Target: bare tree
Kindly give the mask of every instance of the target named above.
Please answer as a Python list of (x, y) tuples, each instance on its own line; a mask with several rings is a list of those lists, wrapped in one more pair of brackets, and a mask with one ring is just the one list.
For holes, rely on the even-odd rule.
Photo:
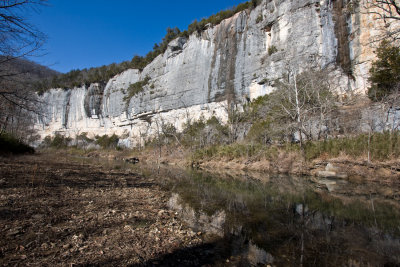
[(226, 104), (222, 104), (228, 117), (227, 123), (229, 130), (228, 135), (229, 133), (229, 143), (233, 143), (239, 140), (244, 138), (247, 133), (249, 129), (251, 124), (248, 119), (248, 113), (244, 110), (242, 105), (235, 103), (232, 101), (227, 101)]
[(139, 150), (141, 150), (145, 148), (148, 135), (150, 128), (150, 122), (146, 122), (146, 125), (143, 127), (139, 126), (138, 128), (139, 136)]
[(45, 4), (47, 0), (4, 0), (0, 2), (0, 80), (0, 95), (3, 100), (32, 112), (30, 105), (32, 101), (32, 95), (27, 95), (21, 87), (24, 87), (24, 73), (19, 69), (14, 68), (10, 62), (20, 58), (33, 55), (41, 48), (44, 42), (45, 38), (44, 34), (29, 23), (24, 15), (29, 11), (35, 10), (41, 5)]
[(35, 11), (40, 6), (45, 4), (47, 0), (5, 0), (0, 2), (0, 102), (2, 109), (0, 116), (1, 131), (14, 132), (33, 120), (33, 113), (39, 114), (39, 102), (35, 93), (29, 84), (30, 76), (25, 72), (15, 66), (21, 63), (20, 58), (33, 55), (38, 52), (44, 42), (45, 38), (44, 34), (37, 29), (32, 25), (28, 23), (26, 16), (29, 11)]
[(0, 2), (0, 54), (7, 56), (0, 61), (0, 64), (18, 57), (22, 57), (30, 55), (39, 50), (43, 45), (45, 38), (44, 34), (28, 22), (26, 17), (24, 17), (28, 11), (36, 10), (41, 5), (46, 4), (47, 0), (4, 0)]
[(367, 2), (369, 9), (370, 7), (369, 13), (378, 15), (379, 18), (384, 20), (385, 23), (388, 23), (392, 20), (400, 20), (400, 2), (397, 0), (368, 0)]
[(400, 38), (400, 0), (363, 0), (363, 2), (368, 14), (376, 15), (374, 16), (383, 24), (380, 26), (376, 25), (377, 28), (378, 26), (383, 33), (377, 37), (374, 41), (379, 42), (383, 40), (388, 39), (392, 41), (398, 41)]
[(329, 117), (334, 107), (334, 99), (328, 80), (324, 71), (315, 71), (309, 70), (299, 74), (294, 70), (290, 70), (286, 79), (279, 81), (277, 85), (278, 89), (272, 93), (270, 103), (271, 106), (270, 113), (278, 123), (285, 123), (287, 128), (288, 135), (296, 135), (301, 147), (304, 141), (303, 138), (311, 139), (315, 137), (319, 138), (328, 125)]
[(164, 142), (163, 128), (165, 127), (165, 122), (163, 118), (162, 118), (160, 114), (157, 114), (157, 116), (153, 121), (155, 125), (156, 135), (156, 139), (159, 153), (158, 158), (160, 160), (162, 156), (162, 149)]

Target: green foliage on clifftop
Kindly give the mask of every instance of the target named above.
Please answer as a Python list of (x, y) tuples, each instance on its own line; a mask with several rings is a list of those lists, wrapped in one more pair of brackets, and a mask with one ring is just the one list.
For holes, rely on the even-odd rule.
[(208, 24), (212, 26), (214, 26), (220, 24), (223, 20), (231, 17), (238, 13), (247, 9), (252, 9), (256, 7), (263, 1), (259, 0), (253, 0), (243, 3), (242, 3), (237, 6), (230, 9), (225, 10), (221, 11), (218, 13), (209, 17), (210, 18), (203, 18), (203, 19), (199, 21), (195, 20), (188, 26), (188, 33), (189, 35), (195, 32), (200, 32), (206, 29)]

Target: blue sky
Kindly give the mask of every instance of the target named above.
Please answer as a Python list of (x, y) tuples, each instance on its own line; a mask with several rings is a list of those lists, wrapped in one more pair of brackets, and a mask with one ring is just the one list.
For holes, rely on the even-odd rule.
[(48, 39), (44, 47), (44, 56), (30, 59), (61, 72), (67, 72), (72, 69), (80, 69), (99, 66), (131, 59), (135, 54), (144, 55), (153, 48), (154, 43), (159, 43), (166, 32), (166, 27), (178, 27), (183, 31), (195, 19), (200, 19), (236, 5), (246, 1), (242, 0), (213, 0), (191, 1), (176, 0), (164, 1), (158, 0), (142, 1), (116, 0), (112, 1), (100, 0), (49, 0), (49, 6), (43, 8), (38, 12), (30, 15), (29, 21), (47, 35)]

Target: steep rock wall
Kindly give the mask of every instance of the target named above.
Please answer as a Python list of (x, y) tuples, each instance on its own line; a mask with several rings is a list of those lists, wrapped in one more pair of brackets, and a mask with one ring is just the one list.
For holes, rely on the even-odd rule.
[[(201, 33), (194, 33), (188, 39), (181, 37), (172, 41), (164, 54), (160, 55), (142, 71), (130, 69), (112, 78), (106, 85), (96, 84), (68, 90), (53, 89), (45, 93), (42, 98), (47, 105), (44, 109), (45, 116), (39, 119), (37, 126), (42, 137), (58, 132), (72, 136), (86, 131), (89, 135), (114, 134), (125, 135), (130, 145), (140, 143), (145, 135), (154, 134), (157, 120), (174, 124), (179, 130), (188, 119), (206, 118), (215, 115), (223, 120), (227, 120), (226, 109), (231, 101), (244, 102), (275, 90), (273, 81), (280, 78), (290, 70), (302, 71), (307, 68), (318, 66), (331, 69), (331, 80), (336, 83), (337, 90), (342, 93), (349, 91), (363, 93), (366, 89), (368, 68), (372, 50), (365, 49), (367, 39), (364, 35), (372, 18), (360, 11), (359, 7), (350, 12), (348, 7), (351, 3), (346, 0), (281, 0), (275, 1), (267, 0), (253, 10), (241, 12), (213, 27), (209, 27)], [(144, 79), (149, 76), (150, 80), (143, 91), (126, 100), (129, 85)]]

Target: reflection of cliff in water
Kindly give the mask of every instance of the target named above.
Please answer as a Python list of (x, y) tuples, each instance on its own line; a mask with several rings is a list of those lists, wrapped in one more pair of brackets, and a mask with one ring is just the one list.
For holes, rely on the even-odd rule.
[(174, 193), (173, 194), (168, 203), (169, 208), (178, 212), (179, 214), (191, 228), (205, 232), (210, 233), (223, 237), (224, 235), (224, 230), (223, 228), (226, 218), (225, 210), (217, 211), (210, 216), (201, 211), (196, 211), (191, 207), (187, 204), (183, 203), (182, 202), (178, 194)]
[[(342, 266), (362, 266), (366, 265), (379, 266), (400, 264), (400, 236), (398, 203), (394, 200), (389, 201), (374, 199), (370, 193), (376, 189), (366, 187), (363, 195), (360, 186), (349, 183), (324, 181), (320, 183), (312, 183), (303, 178), (290, 177), (286, 176), (270, 177), (263, 183), (248, 179), (236, 179), (225, 177), (214, 178), (210, 175), (194, 172), (176, 172), (162, 175), (174, 178), (165, 182), (165, 186), (174, 191), (169, 203), (170, 208), (179, 213), (191, 227), (198, 231), (210, 233), (223, 238), (224, 245), (220, 253), (231, 255), (231, 263), (242, 265), (272, 264), (279, 266), (283, 265)], [(333, 193), (328, 191), (326, 187), (321, 188), (321, 184), (335, 184)]]

